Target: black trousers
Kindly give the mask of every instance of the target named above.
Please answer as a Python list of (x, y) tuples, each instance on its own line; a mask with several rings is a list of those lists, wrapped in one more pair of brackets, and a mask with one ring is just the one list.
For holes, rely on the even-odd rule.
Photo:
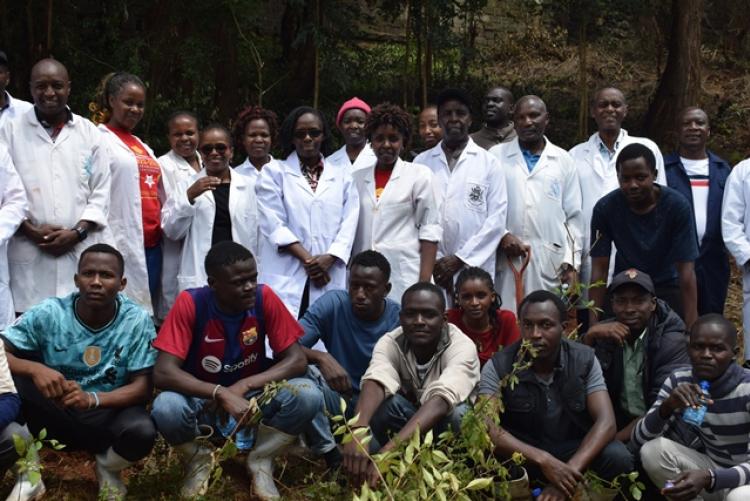
[[(634, 457), (623, 443), (615, 440), (609, 443), (594, 459), (589, 466), (598, 476), (607, 480), (611, 480), (620, 474), (629, 473), (635, 469)], [(555, 444), (539, 444), (527, 442), (536, 447), (546, 451), (562, 462), (567, 462), (576, 452), (581, 445), (581, 440), (570, 440)], [(537, 466), (526, 463), (524, 466), (527, 470), (530, 479), (544, 480), (541, 470)]]
[(56, 439), (66, 446), (64, 450), (83, 450), (93, 453), (100, 453), (112, 447), (117, 454), (130, 461), (137, 461), (150, 453), (157, 436), (156, 428), (145, 406), (140, 405), (120, 409), (104, 408), (81, 411), (62, 408), (53, 401), (44, 397), (29, 377), (14, 377), (14, 381), (22, 403), (22, 411), (31, 432), (36, 436), (43, 427), (47, 430), (47, 437)]

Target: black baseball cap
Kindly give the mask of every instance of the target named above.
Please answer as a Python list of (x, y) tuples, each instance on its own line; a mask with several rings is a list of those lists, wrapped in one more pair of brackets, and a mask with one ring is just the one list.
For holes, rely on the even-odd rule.
[(619, 273), (613, 278), (611, 283), (608, 288), (608, 293), (611, 294), (618, 288), (623, 285), (630, 284), (634, 284), (639, 286), (649, 293), (655, 296), (655, 289), (651, 277), (646, 273), (636, 269), (630, 268)]

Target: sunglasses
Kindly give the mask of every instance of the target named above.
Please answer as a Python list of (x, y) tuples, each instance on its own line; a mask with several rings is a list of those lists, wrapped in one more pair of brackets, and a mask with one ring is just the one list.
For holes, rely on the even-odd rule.
[(295, 138), (300, 140), (305, 139), (308, 135), (314, 139), (320, 137), (323, 133), (323, 131), (316, 129), (303, 129), (299, 130), (295, 130), (293, 134)]
[(200, 146), (199, 150), (205, 155), (209, 155), (215, 150), (218, 154), (223, 154), (229, 149), (228, 145), (221, 143), (214, 144), (207, 144)]

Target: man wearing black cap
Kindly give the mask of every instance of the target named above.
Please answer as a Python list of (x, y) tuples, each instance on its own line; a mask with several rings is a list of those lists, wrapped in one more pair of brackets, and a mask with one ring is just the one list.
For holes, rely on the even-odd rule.
[(10, 80), (10, 70), (7, 56), (5, 52), (0, 51), (0, 127), (7, 121), (21, 114), (31, 108), (32, 104), (22, 100), (13, 98), (6, 90)]
[(601, 365), (614, 410), (617, 426), (617, 439), (623, 442), (629, 442), (632, 429), (638, 419), (643, 416), (656, 399), (660, 387), (674, 369), (690, 364), (687, 353), (687, 338), (683, 321), (666, 303), (655, 296), (655, 288), (649, 275), (635, 269), (628, 269), (616, 275), (607, 289), (615, 317), (592, 326), (582, 339), (585, 344), (592, 346)]

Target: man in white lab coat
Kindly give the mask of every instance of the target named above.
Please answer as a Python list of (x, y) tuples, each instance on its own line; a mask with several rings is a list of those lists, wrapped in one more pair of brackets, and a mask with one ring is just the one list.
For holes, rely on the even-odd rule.
[(71, 87), (67, 70), (59, 61), (44, 58), (32, 68), (30, 85), (35, 107), (15, 119), (5, 123), (0, 129), (0, 142), (4, 142), (24, 186), (29, 204), (26, 218), (9, 244), (8, 257), (11, 289), (16, 312), (23, 312), (47, 297), (68, 295), (75, 287), (70, 278), (76, 273), (79, 255), (87, 245), (105, 240), (105, 230), (109, 208), (110, 176), (108, 167), (101, 157), (101, 134), (91, 122), (71, 112), (67, 105)]
[(591, 271), (591, 262), (589, 256), (590, 246), (590, 223), (594, 205), (603, 196), (619, 187), (615, 162), (619, 151), (625, 146), (632, 143), (640, 143), (652, 150), (656, 159), (657, 183), (663, 185), (667, 184), (662, 156), (657, 145), (649, 139), (630, 135), (621, 125), (627, 115), (628, 107), (624, 95), (618, 88), (606, 87), (596, 91), (590, 105), (590, 115), (596, 123), (598, 129), (588, 140), (573, 147), (569, 152), (573, 158), (581, 186), (583, 222), (582, 243), (581, 281), (585, 284), (590, 283)]
[(24, 187), (16, 171), (11, 158), (4, 145), (0, 142), (0, 330), (12, 323), (15, 317), (12, 298), (9, 286), (9, 276), (7, 256), (8, 243), (25, 217), (28, 207), (28, 203)]
[(516, 103), (513, 116), (517, 136), (516, 140), (493, 147), (490, 152), (498, 158), (505, 175), (508, 192), (507, 230), (500, 243), (497, 284), (504, 307), (515, 311), (516, 303), (515, 279), (509, 265), (509, 260), (520, 266), (519, 258), (531, 250), (531, 258), (524, 277), (524, 295), (539, 289), (550, 290), (565, 283), (573, 285), (577, 277), (582, 245), (583, 217), (581, 209), (581, 190), (573, 160), (567, 152), (551, 143), (543, 134), (550, 120), (545, 104), (538, 96), (525, 96)]
[(744, 364), (746, 368), (750, 367), (750, 202), (750, 159), (745, 159), (733, 168), (727, 180), (724, 190), (722, 213), (722, 233), (725, 245), (734, 258), (743, 275), (743, 310), (744, 344)]
[(446, 290), (449, 298), (453, 298), (453, 285), (458, 272), (466, 266), (477, 266), (493, 274), (495, 266), (495, 254), (500, 239), (505, 232), (507, 205), (506, 181), (497, 160), (470, 138), (471, 113), (470, 100), (463, 91), (455, 89), (446, 89), (437, 98), (438, 120), (444, 132), (444, 137), (439, 144), (415, 157), (414, 163), (426, 165), (433, 171), (433, 178), (444, 236), (439, 243), (436, 263), (433, 274), (435, 282)]
[(5, 52), (0, 51), (0, 128), (6, 122), (22, 114), (31, 108), (32, 104), (22, 100), (12, 97), (6, 89), (10, 81), (11, 74), (8, 59)]

